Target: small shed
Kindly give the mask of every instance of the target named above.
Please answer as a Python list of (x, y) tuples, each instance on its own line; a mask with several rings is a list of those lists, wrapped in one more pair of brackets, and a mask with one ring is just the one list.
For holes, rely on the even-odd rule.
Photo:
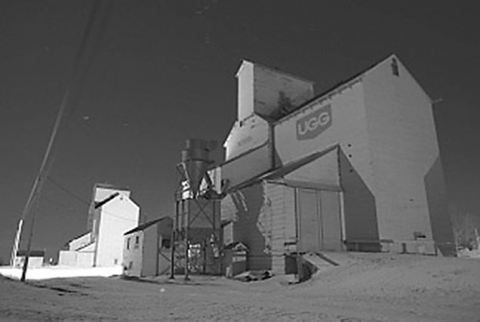
[[(42, 267), (44, 264), (45, 254), (45, 250), (31, 250), (29, 256), (28, 266), (29, 268), (33, 268)], [(14, 266), (17, 267), (23, 267), (25, 260), (27, 252), (27, 250), (18, 250), (15, 257)]]
[(233, 242), (225, 246), (224, 251), (224, 258), (225, 276), (232, 277), (244, 272), (247, 270), (247, 263), (248, 247), (243, 244), (244, 243), (238, 242)]
[(173, 226), (173, 218), (165, 216), (145, 223), (133, 229), (124, 233), (123, 262), (123, 274), (127, 276), (138, 277), (155, 276), (164, 274), (170, 271), (170, 256), (171, 238)]

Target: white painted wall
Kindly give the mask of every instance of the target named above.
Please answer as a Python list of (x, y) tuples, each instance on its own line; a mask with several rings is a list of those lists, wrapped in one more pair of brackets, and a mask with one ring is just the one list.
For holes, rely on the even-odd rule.
[(117, 265), (121, 265), (123, 256), (122, 255), (123, 246), (124, 242), (123, 237), (124, 233), (134, 228), (138, 225), (139, 215), (139, 207), (128, 197), (122, 195), (115, 198), (101, 207), (101, 211), (96, 253), (95, 266), (101, 267), (105, 267)]
[[(373, 173), (371, 165), (371, 155), (369, 151), (363, 90), (363, 86), (360, 79), (356, 79), (336, 90), (311, 102), (300, 110), (283, 119), (276, 124), (274, 130), (275, 136), (276, 150), (283, 164), (302, 158), (314, 152), (321, 151), (338, 143), (369, 188), (373, 188)], [(331, 110), (331, 124), (315, 137), (307, 139), (299, 139), (299, 132), (305, 129), (304, 125), (314, 116), (316, 112), (329, 106)], [(315, 121), (311, 123), (313, 129), (318, 129), (321, 125), (316, 126)]]
[(92, 242), (92, 236), (91, 232), (89, 232), (69, 242), (69, 250), (73, 251), (81, 248)]
[(251, 115), (251, 116), (241, 121), (237, 121), (232, 128), (230, 133), (225, 142), (224, 147), (226, 152), (226, 156), (225, 160), (229, 160), (258, 146), (265, 143), (269, 140), (269, 126), (267, 121), (256, 115)]
[(314, 183), (328, 187), (340, 189), (340, 181), (338, 159), (338, 153), (337, 149), (334, 149), (319, 158), (284, 176), (285, 181), (293, 181), (307, 183)]
[(142, 276), (157, 276), (157, 269), (158, 253), (157, 253), (161, 246), (161, 236), (157, 232), (157, 225), (153, 225), (144, 230), (144, 235), (142, 246), (143, 250), (142, 267)]
[[(424, 182), (424, 177), (438, 156), (439, 152), (430, 98), (425, 93), (406, 69), (396, 57), (392, 56), (368, 72), (363, 78), (369, 142), (369, 147), (372, 157), (374, 176), (374, 187), (380, 237), (384, 239), (393, 239), (397, 241), (410, 241), (414, 239), (414, 232), (418, 231), (424, 233), (428, 240), (432, 241), (432, 235)], [(392, 59), (396, 59), (399, 69), (399, 75), (395, 76), (392, 72)]]
[[(59, 256), (58, 265), (62, 266), (81, 267), (92, 267), (93, 265), (94, 254), (94, 250), (90, 250), (74, 251), (60, 251)], [(93, 244), (90, 246), (94, 246)]]
[[(143, 255), (144, 231), (138, 231), (125, 236), (124, 235), (123, 252), (123, 258), (122, 263), (123, 269), (123, 273), (128, 276), (135, 276), (139, 277), (142, 276)], [(138, 243), (136, 243), (137, 237), (138, 239)]]
[[(42, 267), (44, 263), (44, 257), (29, 256), (28, 268), (35, 268)], [(15, 259), (14, 263), (14, 267), (23, 267), (25, 260), (25, 256), (17, 256)]]

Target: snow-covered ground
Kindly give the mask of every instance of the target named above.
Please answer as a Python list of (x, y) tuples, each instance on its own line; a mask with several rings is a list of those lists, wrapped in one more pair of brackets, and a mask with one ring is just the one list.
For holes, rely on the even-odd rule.
[[(90, 277), (95, 276), (108, 277), (122, 274), (122, 266), (108, 267), (79, 268), (63, 266), (46, 266), (44, 267), (27, 269), (26, 278), (28, 280), (40, 280), (58, 278), (85, 277), (89, 276)], [(4, 266), (0, 266), (0, 275), (16, 279), (20, 279), (22, 272), (22, 268)]]
[(267, 280), (247, 283), (219, 277), (205, 277), (193, 276), (190, 282), (184, 282), (181, 275), (171, 282), (166, 276), (138, 281), (126, 280), (116, 277), (85, 277), (32, 281), (26, 284), (0, 277), (0, 321), (10, 322), (15, 321), (336, 321), (349, 322), (410, 321), (480, 321), (480, 260), (468, 258), (451, 258), (405, 255), (349, 253), (331, 256), (340, 266), (323, 267), (310, 281), (295, 285), (286, 284), (286, 276), (278, 276)]

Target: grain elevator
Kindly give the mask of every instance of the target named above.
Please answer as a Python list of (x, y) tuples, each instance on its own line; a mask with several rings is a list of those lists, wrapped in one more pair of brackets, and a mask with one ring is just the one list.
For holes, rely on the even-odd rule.
[(382, 251), (427, 254), (455, 255), (452, 230), (447, 205), (447, 197), (438, 145), (431, 100), (395, 54), (390, 56), (322, 94), (314, 96), (313, 82), (247, 61), (242, 63), (237, 74), (238, 84), (238, 109), (237, 118), (225, 142), (226, 161), (217, 168), (221, 175), (222, 189), (226, 194), (221, 203), (221, 217), (224, 245), (240, 242), (248, 247), (248, 269), (271, 269), (275, 272), (284, 271), (286, 255), (327, 251)]

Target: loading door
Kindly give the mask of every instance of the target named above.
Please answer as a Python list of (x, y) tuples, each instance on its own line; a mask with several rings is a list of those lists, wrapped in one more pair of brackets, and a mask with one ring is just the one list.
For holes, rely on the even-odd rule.
[(333, 250), (338, 251), (342, 249), (341, 244), (340, 198), (339, 193), (340, 192), (298, 188), (297, 193), (296, 203), (299, 240), (299, 250), (303, 252), (313, 252), (323, 250)]

